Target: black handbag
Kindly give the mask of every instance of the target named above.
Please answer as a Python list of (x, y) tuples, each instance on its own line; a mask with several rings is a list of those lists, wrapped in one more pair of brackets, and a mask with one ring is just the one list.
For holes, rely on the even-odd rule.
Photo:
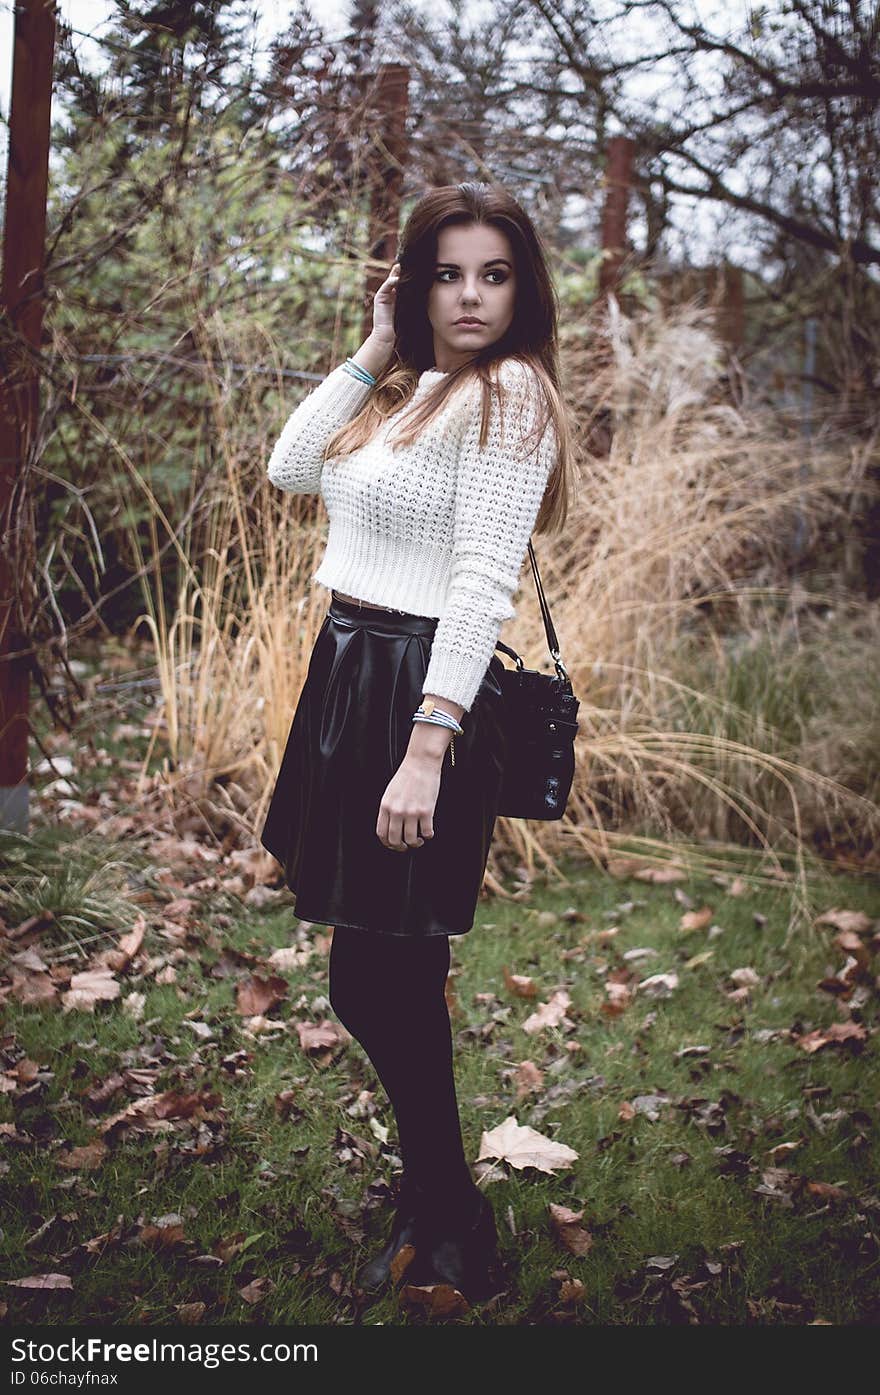
[(503, 666), (499, 675), (504, 701), (504, 722), (506, 734), (506, 759), (498, 814), (502, 816), (543, 820), (559, 819), (564, 813), (574, 775), (574, 740), (579, 727), (577, 712), (580, 704), (560, 656), (557, 638), (541, 583), (531, 539), (528, 546), (550, 653), (556, 668), (556, 675), (525, 669), (521, 655), (500, 640), (494, 646), (516, 660), (516, 668)]

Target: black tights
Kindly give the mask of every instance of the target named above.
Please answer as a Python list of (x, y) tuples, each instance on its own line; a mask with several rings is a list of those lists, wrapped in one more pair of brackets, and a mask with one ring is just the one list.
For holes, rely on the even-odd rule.
[(444, 988), (450, 964), (450, 947), (447, 935), (414, 938), (340, 927), (334, 927), (329, 964), (329, 996), (333, 1010), (367, 1054), (394, 1109), (406, 1178), (426, 1188), (438, 1207), (458, 1207), (474, 1194), (474, 1186), (464, 1153), (454, 1080), (452, 1035)]

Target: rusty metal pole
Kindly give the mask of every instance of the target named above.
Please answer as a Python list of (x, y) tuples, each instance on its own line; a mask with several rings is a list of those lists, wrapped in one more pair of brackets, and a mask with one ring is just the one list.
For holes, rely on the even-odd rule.
[(601, 265), (599, 279), (599, 299), (604, 298), (608, 291), (617, 288), (625, 253), (628, 207), (636, 142), (629, 137), (616, 136), (609, 139), (605, 177), (605, 194), (601, 234), (603, 250), (607, 253)]
[(51, 99), (56, 20), (55, 0), (20, 0), (14, 7), (14, 43), (2, 278), (2, 312), (6, 321), (6, 342), (19, 335), (20, 340), (5, 357), (0, 388), (0, 828), (28, 831), (29, 793), (27, 778), (29, 723), (29, 672), (24, 598), (28, 593), (33, 563), (24, 496), (24, 466), (33, 443), (39, 408), (39, 377), (25, 346), (39, 350), (44, 309), (43, 290)]
[(403, 64), (389, 63), (380, 66), (370, 99), (366, 105), (366, 138), (370, 145), (365, 161), (369, 179), (369, 262), (387, 263), (388, 270), (370, 265), (365, 277), (362, 338), (366, 338), (372, 329), (372, 304), (376, 291), (386, 278), (397, 249), (406, 149), (406, 120), (408, 109), (409, 67)]

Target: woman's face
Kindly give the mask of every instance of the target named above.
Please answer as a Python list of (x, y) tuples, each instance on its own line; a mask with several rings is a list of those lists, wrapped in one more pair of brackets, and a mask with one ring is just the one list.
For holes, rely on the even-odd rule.
[[(493, 226), (484, 224), (449, 225), (440, 231), (433, 281), (428, 295), (427, 312), (433, 330), (435, 365), (442, 372), (451, 371), (500, 338), (510, 325), (514, 312), (516, 289), (513, 251), (506, 233)], [(479, 325), (460, 323), (463, 317), (475, 318)]]

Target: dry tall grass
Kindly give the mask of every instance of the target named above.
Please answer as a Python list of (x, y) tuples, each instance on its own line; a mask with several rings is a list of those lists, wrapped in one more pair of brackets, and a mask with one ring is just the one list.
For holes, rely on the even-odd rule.
[[(708, 313), (693, 306), (627, 320), (613, 302), (603, 336), (604, 359), (581, 344), (565, 350), (566, 379), (576, 423), (599, 405), (612, 408), (615, 430), (608, 458), (584, 461), (582, 491), (563, 537), (535, 543), (565, 662), (582, 703), (576, 779), (565, 821), (546, 824), (500, 820), (487, 881), (497, 887), (501, 866), (554, 864), (557, 853), (575, 848), (603, 861), (622, 848), (661, 860), (674, 842), (679, 860), (706, 867), (736, 865), (756, 877), (802, 874), (813, 847), (845, 837), (863, 845), (880, 827), (876, 676), (871, 715), (863, 699), (878, 635), (869, 610), (854, 598), (786, 583), (794, 524), (814, 531), (846, 516), (848, 502), (863, 485), (867, 447), (817, 438), (806, 471), (800, 435), (763, 406), (733, 406), (718, 389), (721, 356)], [(244, 434), (259, 409), (217, 388), (217, 441), (227, 467), (212, 507), (208, 553), (183, 567), (177, 612), (168, 618), (150, 593), (147, 616), (162, 680), (167, 793), (176, 807), (197, 807), (212, 826), (233, 826), (247, 839), (260, 827), (328, 594), (310, 583), (324, 544), (324, 505), (281, 494), (265, 481), (265, 461), (282, 412), (276, 412), (259, 445)], [(530, 566), (525, 566), (517, 616), (500, 635), (535, 666), (550, 667)], [(214, 322), (202, 352), (225, 357)], [(845, 684), (852, 685), (851, 708), (840, 700)]]

